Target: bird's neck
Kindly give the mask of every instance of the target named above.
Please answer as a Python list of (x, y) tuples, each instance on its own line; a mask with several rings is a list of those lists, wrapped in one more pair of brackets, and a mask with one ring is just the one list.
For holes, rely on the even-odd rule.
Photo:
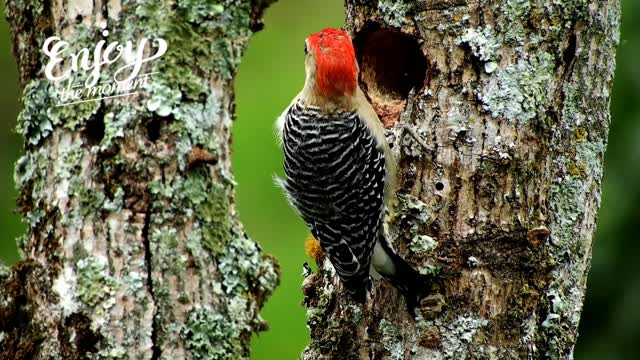
[(336, 92), (319, 91), (316, 82), (311, 79), (307, 79), (301, 95), (301, 100), (307, 105), (315, 106), (326, 112), (332, 112), (337, 110), (344, 111), (353, 111), (356, 107), (356, 101), (355, 90), (353, 94)]

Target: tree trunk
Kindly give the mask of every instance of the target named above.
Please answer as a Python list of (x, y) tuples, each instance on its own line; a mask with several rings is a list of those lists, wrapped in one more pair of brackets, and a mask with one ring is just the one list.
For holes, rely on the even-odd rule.
[(374, 282), (370, 301), (362, 308), (354, 305), (342, 292), (327, 260), (303, 282), (312, 340), (303, 355), (303, 359), (505, 359), (572, 358), (591, 256), (592, 240), (600, 198), (603, 158), (608, 135), (610, 92), (614, 71), (620, 12), (619, 0), (525, 0), (491, 1), (465, 0), (380, 1), (346, 0), (346, 26), (354, 38), (361, 71), (361, 84), (385, 124), (388, 138), (399, 165), (398, 205), (389, 223), (389, 237), (397, 250), (421, 271), (435, 273), (440, 280), (418, 307), (417, 317), (409, 315), (399, 294), (385, 281)]
[[(230, 162), (230, 129), (234, 115), (233, 81), (241, 56), (253, 31), (260, 29), (262, 12), (272, 0), (198, 1), (81, 1), (7, 1), (6, 9), (21, 81), (24, 86), (24, 109), (18, 118), (18, 130), (25, 138), (25, 155), (17, 162), (15, 177), (20, 192), (18, 203), (29, 229), (19, 244), (24, 259), (7, 274), (0, 272), (5, 284), (0, 291), (0, 359), (74, 359), (99, 358), (164, 359), (235, 359), (248, 357), (250, 335), (267, 327), (258, 311), (279, 281), (279, 265), (248, 238), (237, 218)], [(59, 86), (44, 77), (43, 68), (48, 60), (41, 50), (46, 37), (55, 35), (70, 43), (69, 52), (87, 48), (91, 53), (99, 40), (139, 43), (140, 38), (163, 38), (169, 44), (165, 56), (146, 64), (141, 73), (155, 72), (139, 94), (59, 107)], [(104, 67), (101, 80), (112, 79), (114, 71)], [(101, 32), (108, 28), (108, 38)]]

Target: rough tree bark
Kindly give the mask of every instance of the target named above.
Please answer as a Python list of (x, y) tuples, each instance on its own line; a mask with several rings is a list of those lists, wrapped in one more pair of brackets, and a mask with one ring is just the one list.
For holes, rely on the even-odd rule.
[(363, 309), (352, 304), (347, 296), (337, 296), (341, 289), (326, 260), (303, 282), (312, 340), (303, 355), (303, 359), (507, 359), (572, 358), (590, 261), (592, 239), (600, 197), (603, 159), (609, 124), (610, 89), (614, 72), (620, 12), (619, 0), (442, 0), (392, 1), (346, 0), (346, 29), (353, 35), (361, 70), (361, 83), (383, 121), (399, 166), (398, 207), (388, 226), (395, 247), (423, 272), (446, 274), (419, 307), (417, 318), (409, 315), (395, 289), (383, 282), (375, 282), (370, 303)]
[[(15, 178), (20, 194), (17, 202), (29, 228), (19, 244), (24, 259), (7, 272), (0, 272), (0, 359), (74, 359), (97, 358), (162, 359), (234, 359), (247, 357), (251, 334), (266, 327), (258, 312), (280, 279), (277, 263), (248, 238), (236, 216), (230, 161), (230, 128), (234, 114), (233, 81), (239, 60), (253, 31), (260, 29), (263, 9), (273, 0), (179, 1), (85, 0), (18, 0), (5, 3), (23, 91), (24, 109), (18, 118), (18, 130), (25, 140), (25, 154), (16, 164)], [(60, 100), (54, 84), (43, 77), (45, 58), (41, 48), (46, 38), (55, 34), (70, 43), (70, 51), (88, 48), (92, 53), (105, 27), (110, 31), (106, 42), (162, 38), (169, 44), (167, 53), (142, 72), (157, 72), (143, 92), (135, 95), (67, 106), (55, 106)], [(104, 69), (101, 79), (106, 80), (114, 75)]]

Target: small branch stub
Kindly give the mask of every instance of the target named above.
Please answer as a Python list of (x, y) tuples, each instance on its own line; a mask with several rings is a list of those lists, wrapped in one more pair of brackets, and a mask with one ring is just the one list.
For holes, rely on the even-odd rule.
[(198, 165), (203, 164), (215, 165), (218, 161), (218, 156), (210, 153), (210, 152), (194, 145), (191, 150), (188, 157), (188, 168), (192, 168)]

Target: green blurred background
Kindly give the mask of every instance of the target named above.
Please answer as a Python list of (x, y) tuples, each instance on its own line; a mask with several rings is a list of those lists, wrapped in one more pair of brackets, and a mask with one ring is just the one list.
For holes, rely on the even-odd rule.
[[(233, 130), (234, 170), (238, 184), (237, 195), (241, 218), (250, 236), (260, 242), (264, 250), (278, 257), (283, 268), (282, 283), (263, 310), (263, 316), (270, 322), (270, 331), (256, 336), (253, 342), (252, 359), (297, 359), (308, 338), (300, 288), (302, 263), (307, 260), (302, 246), (307, 232), (303, 224), (287, 206), (282, 195), (273, 184), (273, 175), (281, 170), (281, 154), (274, 140), (273, 122), (303, 84), (303, 41), (307, 35), (325, 27), (341, 27), (343, 20), (343, 0), (279, 0), (267, 10), (265, 20), (266, 28), (253, 38), (240, 69), (236, 85), (238, 118)], [(585, 306), (575, 355), (575, 359), (634, 359), (640, 356), (640, 208), (640, 59), (640, 0), (622, 0), (623, 9), (622, 42), (618, 52), (618, 60), (612, 105), (613, 116), (606, 159), (602, 201)], [(0, 259), (12, 265), (18, 258), (14, 238), (21, 234), (24, 228), (14, 210), (16, 194), (13, 183), (13, 165), (21, 153), (21, 141), (14, 131), (15, 121), (20, 108), (16, 66), (11, 54), (7, 25), (3, 18), (0, 24), (0, 73), (3, 85), (0, 95), (0, 112), (4, 120), (0, 124), (0, 227), (3, 231), (0, 241)]]

